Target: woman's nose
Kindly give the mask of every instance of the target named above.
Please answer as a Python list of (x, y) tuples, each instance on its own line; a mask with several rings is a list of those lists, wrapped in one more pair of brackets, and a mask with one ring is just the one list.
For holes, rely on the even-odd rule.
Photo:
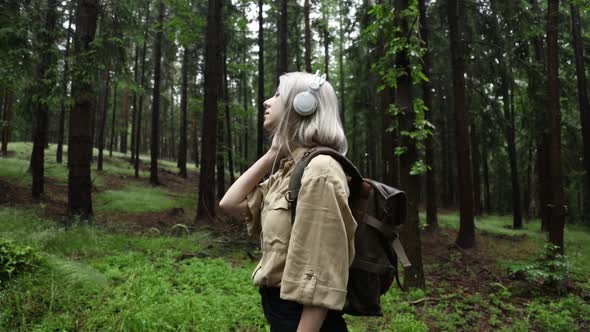
[(269, 108), (271, 107), (271, 103), (270, 105), (269, 100), (265, 100), (263, 103), (263, 105), (265, 108)]

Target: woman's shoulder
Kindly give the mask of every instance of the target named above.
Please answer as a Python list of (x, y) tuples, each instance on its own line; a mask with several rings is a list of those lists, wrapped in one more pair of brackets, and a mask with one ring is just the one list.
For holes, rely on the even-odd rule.
[(318, 155), (310, 161), (305, 169), (304, 174), (304, 178), (317, 178), (322, 177), (332, 181), (341, 182), (346, 183), (346, 176), (344, 171), (340, 163), (336, 159), (331, 156), (327, 155)]

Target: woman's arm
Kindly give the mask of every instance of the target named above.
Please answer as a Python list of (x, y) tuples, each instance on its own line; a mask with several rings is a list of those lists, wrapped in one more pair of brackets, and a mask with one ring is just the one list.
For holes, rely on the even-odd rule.
[(279, 152), (278, 148), (275, 144), (276, 140), (273, 139), (273, 144), (266, 154), (259, 159), (232, 184), (219, 203), (219, 207), (225, 212), (237, 218), (249, 216), (249, 212), (246, 197), (255, 187), (260, 181), (271, 169), (273, 163)]
[(315, 332), (320, 331), (321, 327), (329, 309), (322, 307), (305, 305), (302, 312), (298, 327), (297, 332)]

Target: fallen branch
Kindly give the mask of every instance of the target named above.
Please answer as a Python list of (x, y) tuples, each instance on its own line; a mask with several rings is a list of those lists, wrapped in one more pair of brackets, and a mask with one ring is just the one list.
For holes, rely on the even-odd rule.
[(408, 302), (408, 303), (413, 305), (417, 305), (424, 302), (431, 301), (437, 301), (441, 300), (438, 298), (430, 297), (427, 297), (413, 301)]

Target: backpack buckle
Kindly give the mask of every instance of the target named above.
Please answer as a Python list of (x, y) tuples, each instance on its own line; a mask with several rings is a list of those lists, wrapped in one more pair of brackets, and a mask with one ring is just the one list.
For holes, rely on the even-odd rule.
[(291, 198), (291, 191), (287, 191), (285, 194), (285, 198), (288, 202), (292, 203), (294, 200), (295, 199)]

